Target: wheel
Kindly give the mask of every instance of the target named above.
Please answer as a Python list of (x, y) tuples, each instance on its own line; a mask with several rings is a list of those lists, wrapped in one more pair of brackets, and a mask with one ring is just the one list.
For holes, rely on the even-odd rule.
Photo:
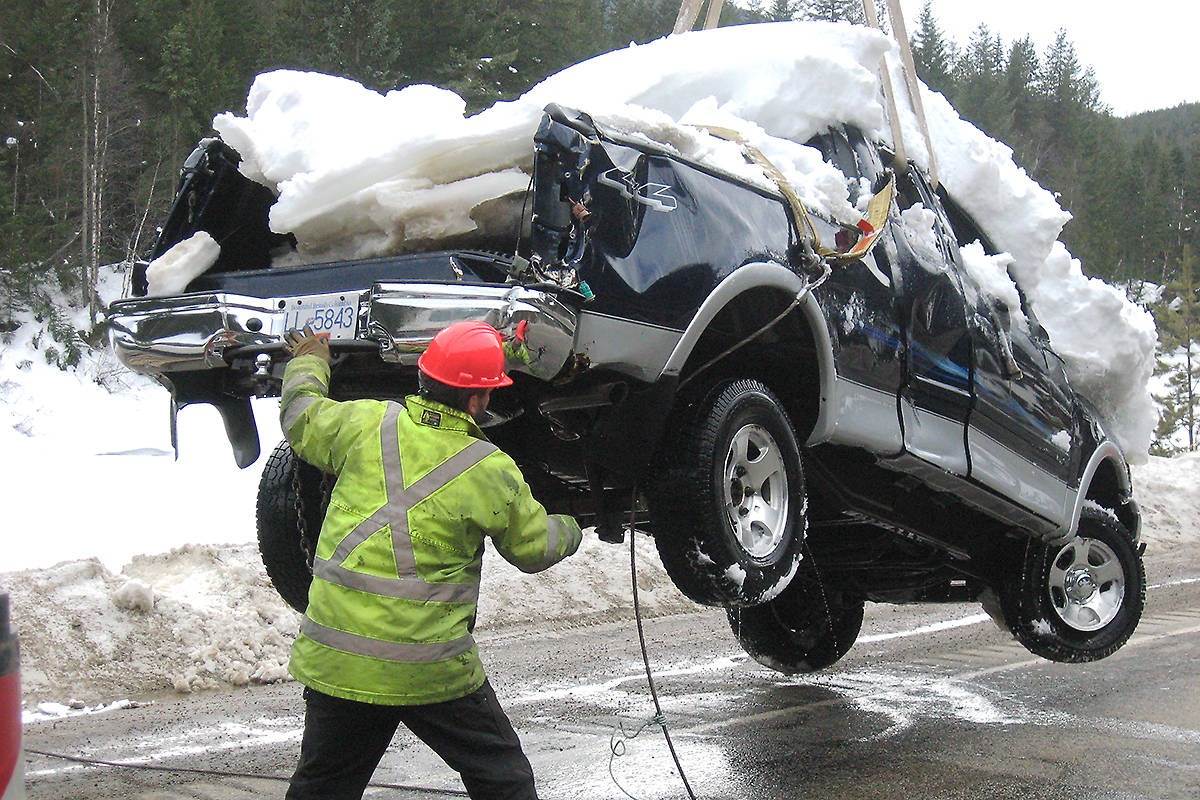
[[(320, 471), (296, 457), (289, 444), (285, 441), (277, 445), (265, 465), (259, 485), (256, 509), (257, 534), (260, 552), (266, 571), (276, 589), (287, 604), (298, 611), (304, 612), (308, 602), (308, 593), (312, 578), (312, 558), (327, 504), (322, 487), (323, 479)], [(304, 513), (306, 536), (303, 544), (298, 519), (297, 484)]]
[(1124, 525), (1107, 509), (1090, 506), (1083, 508), (1076, 537), (1064, 544), (1047, 545), (1031, 541), (1026, 544), (1018, 579), (1006, 581), (999, 594), (1005, 621), (1018, 640), (1032, 652), (1055, 662), (1087, 662), (1107, 657), (1121, 647), (1135, 630), (1144, 608), (1145, 578), (1143, 562)]
[(806, 576), (795, 580), (775, 599), (754, 608), (729, 609), (727, 613), (732, 631), (747, 654), (760, 664), (788, 675), (812, 672), (830, 666), (839, 660), (850, 650), (860, 631), (864, 614), (864, 600), (842, 597), (826, 590)]
[(719, 385), (677, 425), (666, 441), (660, 473), (647, 493), (658, 551), (666, 571), (684, 594), (700, 604), (748, 607), (763, 603), (780, 593), (795, 574), (806, 529), (806, 491), (795, 433), (775, 395), (757, 380), (741, 379)]

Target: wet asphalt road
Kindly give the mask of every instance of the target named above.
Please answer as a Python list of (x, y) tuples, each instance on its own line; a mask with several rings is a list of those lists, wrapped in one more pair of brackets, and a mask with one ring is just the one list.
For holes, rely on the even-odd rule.
[[(1147, 560), (1150, 589), (1143, 623), (1129, 644), (1109, 659), (1089, 665), (1059, 665), (1032, 656), (967, 605), (901, 607), (869, 605), (863, 635), (848, 656), (827, 672), (795, 678), (780, 676), (747, 659), (735, 645), (721, 611), (706, 610), (647, 621), (648, 645), (669, 727), (697, 798), (862, 800), (889, 799), (1195, 800), (1200, 794), (1200, 566), (1187, 550)], [(652, 726), (623, 742), (624, 756), (609, 757), (618, 719), (631, 735), (653, 714), (632, 620), (538, 635), (480, 636), (483, 660), (533, 763), (544, 800), (624, 798), (613, 777), (637, 800), (686, 797), (659, 730)], [(296, 683), (190, 696), (164, 695), (146, 707), (24, 726), (26, 748), (170, 768), (184, 767), (287, 776), (296, 762), (302, 708)], [(283, 782), (78, 765), (32, 754), (26, 759), (30, 800), (157, 800), (283, 797)], [(402, 730), (375, 776), (378, 782), (461, 791), (461, 785), (424, 746)], [(437, 795), (376, 787), (367, 798), (417, 798)]]

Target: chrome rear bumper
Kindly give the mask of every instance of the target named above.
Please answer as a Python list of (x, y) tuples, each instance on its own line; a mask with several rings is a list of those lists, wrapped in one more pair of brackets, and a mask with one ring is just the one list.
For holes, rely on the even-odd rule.
[[(575, 312), (548, 293), (519, 286), (417, 283), (381, 283), (346, 300), (358, 302), (357, 347), (365, 341), (377, 343), (382, 361), (413, 366), (438, 330), (458, 320), (483, 320), (499, 329), (507, 344), (508, 369), (546, 380), (555, 376), (570, 358), (577, 320)], [(282, 347), (288, 298), (262, 298), (226, 293), (196, 293), (166, 298), (131, 298), (112, 302), (107, 313), (112, 348), (120, 361), (135, 372), (155, 376), (178, 372), (219, 369), (230, 366), (227, 355), (277, 351)]]

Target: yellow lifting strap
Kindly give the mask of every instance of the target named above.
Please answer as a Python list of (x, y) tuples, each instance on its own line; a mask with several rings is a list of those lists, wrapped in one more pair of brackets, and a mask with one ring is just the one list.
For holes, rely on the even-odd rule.
[(859, 238), (850, 251), (830, 255), (832, 259), (847, 261), (863, 257), (871, 250), (881, 234), (889, 212), (895, 189), (895, 178), (893, 173), (889, 173), (887, 183), (873, 195), (868, 204), (866, 217), (858, 222), (856, 227), (862, 232)]
[(856, 260), (866, 255), (874, 245), (883, 229), (894, 193), (895, 183), (894, 175), (889, 175), (889, 180), (883, 188), (873, 196), (868, 205), (867, 216), (856, 225), (861, 234), (853, 247), (848, 252), (842, 252), (822, 246), (817, 230), (799, 196), (782, 172), (756, 147), (749, 143), (741, 133), (731, 129), (713, 126), (699, 125), (701, 129), (716, 137), (739, 144), (747, 161), (759, 165), (767, 176), (775, 183), (789, 204), (797, 221), (805, 229), (801, 232), (810, 238), (813, 248), (821, 257), (840, 263)]

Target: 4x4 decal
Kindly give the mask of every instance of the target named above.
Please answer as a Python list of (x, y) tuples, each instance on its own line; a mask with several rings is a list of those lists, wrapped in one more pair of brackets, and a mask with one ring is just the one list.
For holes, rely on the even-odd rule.
[(632, 174), (623, 170), (616, 166), (598, 177), (600, 183), (618, 190), (626, 199), (633, 199), (653, 210), (668, 213), (674, 211), (678, 206), (678, 199), (669, 193), (671, 187), (665, 184), (649, 182), (644, 184), (637, 183)]

